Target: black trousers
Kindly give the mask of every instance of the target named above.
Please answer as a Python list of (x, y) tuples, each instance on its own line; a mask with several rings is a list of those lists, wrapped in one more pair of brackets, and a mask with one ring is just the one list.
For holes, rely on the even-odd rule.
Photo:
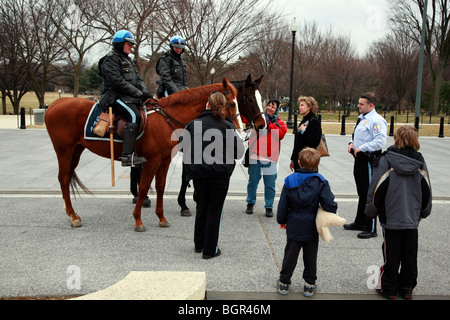
[(383, 228), (384, 243), (382, 245), (384, 264), (380, 269), (380, 282), (379, 284), (384, 294), (391, 295), (396, 295), (399, 289), (405, 288), (414, 289), (417, 284), (418, 269), (417, 265), (418, 243), (418, 229), (404, 230), (389, 230)]
[(112, 105), (113, 111), (115, 114), (119, 115), (128, 123), (135, 123), (138, 125), (138, 129), (139, 127), (141, 122), (140, 105), (138, 104), (131, 104), (133, 103), (123, 105), (116, 102)]
[(287, 243), (285, 249), (281, 272), (280, 273), (280, 281), (287, 284), (291, 284), (291, 278), (296, 267), (300, 251), (303, 247), (303, 259), (304, 265), (303, 278), (308, 284), (314, 285), (317, 279), (317, 258), (319, 242), (319, 237), (310, 241), (302, 242), (297, 241), (287, 238)]
[(138, 197), (138, 187), (140, 183), (140, 180), (142, 171), (142, 167), (131, 167), (130, 174), (130, 190), (134, 197)]
[(228, 192), (230, 179), (226, 178), (198, 179), (193, 179), (196, 196), (197, 207), (196, 214), (194, 232), (194, 239), (195, 249), (198, 250), (203, 249), (203, 255), (213, 256), (217, 253), (219, 237), (225, 199)]
[(357, 190), (357, 193), (359, 198), (356, 217), (354, 223), (358, 225), (364, 225), (367, 232), (377, 232), (377, 223), (376, 218), (370, 219), (364, 213), (367, 201), (367, 196), (372, 177), (373, 171), (373, 164), (370, 158), (363, 153), (359, 153), (354, 162), (354, 166), (353, 173)]

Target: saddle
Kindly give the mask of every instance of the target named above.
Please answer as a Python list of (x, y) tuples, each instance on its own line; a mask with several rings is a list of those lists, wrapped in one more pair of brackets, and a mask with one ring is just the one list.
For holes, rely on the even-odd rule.
[[(126, 122), (123, 118), (113, 113), (113, 123), (111, 126), (110, 120), (110, 116), (108, 112), (102, 112), (99, 117), (98, 123), (96, 125), (93, 130), (93, 133), (100, 137), (104, 137), (108, 132), (111, 133), (110, 130), (114, 130), (112, 132), (117, 134), (119, 137), (123, 137), (123, 133)], [(141, 121), (138, 136), (144, 131), (147, 123), (147, 117), (145, 109), (140, 109)]]

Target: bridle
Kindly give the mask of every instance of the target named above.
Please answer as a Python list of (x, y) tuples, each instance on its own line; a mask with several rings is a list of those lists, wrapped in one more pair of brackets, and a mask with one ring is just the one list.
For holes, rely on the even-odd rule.
[[(184, 128), (187, 127), (187, 124), (181, 122), (176, 119), (166, 112), (162, 107), (158, 105), (158, 101), (151, 98), (149, 98), (143, 103), (143, 107), (142, 108), (146, 110), (147, 115), (154, 112), (159, 114), (164, 117), (170, 126), (173, 130), (174, 131), (176, 131), (176, 129), (172, 122)], [(227, 101), (226, 107), (229, 114), (231, 114), (230, 109), (231, 111), (231, 107), (228, 101), (228, 99), (226, 99)], [(226, 98), (228, 94), (233, 94), (233, 93), (232, 89), (228, 91), (224, 91), (223, 94)], [(238, 112), (233, 118), (228, 120), (234, 121), (240, 114)], [(151, 101), (153, 100), (157, 102), (155, 102)], [(150, 107), (146, 106), (150, 105)]]
[[(231, 114), (231, 107), (229, 103), (228, 104), (228, 99), (225, 100), (227, 100), (226, 107), (229, 114)], [(233, 117), (234, 118), (228, 119), (232, 122), (240, 116), (240, 113), (237, 112), (235, 116)], [(230, 90), (228, 91), (224, 91), (223, 94), (225, 97), (226, 98), (228, 94), (233, 93), (234, 92)], [(238, 104), (239, 106), (239, 101)]]
[[(245, 131), (249, 130), (253, 128), (256, 129), (256, 127), (254, 123), (255, 120), (262, 115), (264, 115), (264, 112), (258, 112), (260, 113), (256, 113), (253, 117), (246, 117), (244, 114), (244, 116), (250, 124), (244, 131)], [(241, 99), (238, 100), (239, 105), (245, 106), (248, 104), (248, 100), (250, 100), (249, 94), (243, 93)]]

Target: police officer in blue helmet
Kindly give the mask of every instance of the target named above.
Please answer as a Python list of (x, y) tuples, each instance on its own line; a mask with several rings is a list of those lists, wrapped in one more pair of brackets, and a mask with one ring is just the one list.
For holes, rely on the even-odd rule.
[(112, 106), (114, 113), (121, 116), (127, 123), (124, 129), (123, 137), (122, 166), (139, 166), (146, 162), (145, 158), (136, 155), (135, 150), (136, 140), (141, 122), (141, 118), (139, 110), (141, 103), (151, 97), (143, 81), (136, 70), (133, 62), (129, 56), (136, 42), (131, 32), (124, 30), (120, 30), (114, 35), (112, 43), (113, 49), (99, 61), (99, 71), (103, 81), (103, 88), (100, 100), (100, 104), (105, 108)]
[(157, 96), (161, 98), (183, 90), (188, 89), (186, 66), (182, 53), (183, 54), (186, 46), (185, 39), (179, 36), (173, 36), (170, 41), (170, 50), (159, 59), (156, 67), (156, 71), (160, 78), (158, 82)]

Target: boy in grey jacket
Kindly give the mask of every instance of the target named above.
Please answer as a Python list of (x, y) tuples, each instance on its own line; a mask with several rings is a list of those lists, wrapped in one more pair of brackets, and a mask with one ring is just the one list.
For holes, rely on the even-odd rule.
[(417, 130), (410, 126), (402, 126), (397, 131), (394, 137), (394, 144), (375, 162), (373, 178), (369, 189), (365, 214), (370, 218), (378, 217), (383, 230), (384, 242), (382, 247), (385, 264), (380, 268), (380, 274), (377, 292), (387, 299), (394, 299), (398, 292), (404, 299), (411, 299), (413, 290), (417, 283), (417, 277), (418, 227), (420, 219), (428, 217), (431, 213), (432, 201), (431, 188), (427, 166), (422, 155), (419, 151), (420, 147)]

